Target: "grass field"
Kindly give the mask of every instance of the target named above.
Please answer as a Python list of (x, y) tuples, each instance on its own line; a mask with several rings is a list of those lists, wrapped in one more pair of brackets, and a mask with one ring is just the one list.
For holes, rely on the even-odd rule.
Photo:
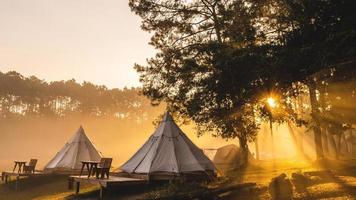
[(249, 200), (256, 199), (271, 199), (267, 187), (272, 178), (284, 173), (290, 178), (292, 173), (331, 170), (333, 175), (327, 175), (320, 180), (317, 184), (310, 185), (304, 188), (304, 190), (299, 190), (294, 187), (294, 199), (312, 200), (315, 199), (337, 199), (341, 200), (356, 199), (356, 160), (349, 160), (347, 161), (334, 161), (319, 163), (318, 164), (314, 163), (291, 161), (259, 162), (258, 165), (249, 166), (245, 171), (230, 172), (229, 177), (237, 182), (255, 182), (259, 184), (261, 188), (260, 191), (253, 194), (233, 194), (223, 199), (245, 199)]
[[(258, 185), (257, 189), (252, 192), (241, 192), (237, 193), (232, 191), (221, 196), (220, 199), (232, 200), (237, 199), (244, 199), (248, 200), (259, 199), (271, 199), (267, 188), (268, 184), (272, 178), (282, 173), (286, 173), (289, 177), (293, 172), (322, 170), (326, 167), (322, 165), (317, 165), (305, 162), (287, 161), (263, 161), (248, 167), (244, 170), (240, 170), (228, 173), (229, 178), (222, 178), (228, 180), (226, 184), (232, 184), (250, 182), (256, 182)], [(10, 182), (8, 185), (0, 184), (0, 200), (26, 200), (31, 199), (40, 200), (69, 199), (67, 200), (83, 199), (88, 200), (93, 199), (97, 199), (99, 192), (97, 186), (87, 185), (82, 185), (80, 195), (74, 195), (74, 191), (67, 190), (67, 177), (63, 176), (49, 176), (47, 177), (24, 178), (19, 181), (19, 191), (14, 191), (14, 182)], [(294, 190), (294, 198), (303, 200), (312, 199), (356, 199), (356, 164), (354, 160), (339, 162), (330, 163), (328, 168), (332, 168), (335, 176), (327, 178), (319, 183), (307, 187), (302, 191)], [(140, 187), (134, 187), (117, 189), (113, 189), (104, 193), (106, 199), (112, 200), (127, 199), (141, 199), (148, 196), (147, 193), (157, 192), (161, 192), (166, 189), (161, 186), (142, 186)]]
[[(17, 200), (40, 199), (63, 199), (69, 196), (73, 193), (67, 189), (67, 176), (50, 176), (47, 177), (23, 178), (19, 180), (19, 188), (16, 192), (14, 188), (16, 182), (10, 181), (8, 185), (0, 184), (0, 200), (5, 200), (12, 199)], [(94, 187), (90, 186), (84, 186), (83, 191), (95, 189)]]

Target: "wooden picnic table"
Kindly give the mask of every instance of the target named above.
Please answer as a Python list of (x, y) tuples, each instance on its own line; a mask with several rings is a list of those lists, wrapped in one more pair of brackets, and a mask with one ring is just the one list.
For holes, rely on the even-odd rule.
[(88, 178), (90, 177), (93, 172), (94, 167), (96, 171), (96, 168), (97, 170), (98, 164), (101, 162), (95, 161), (81, 161), (82, 163), (82, 165), (80, 173), (79, 177), (80, 176), (81, 176), (83, 172), (83, 170), (85, 167), (86, 166), (88, 173)]
[(23, 166), (25, 166), (26, 162), (27, 161), (14, 161), (15, 164), (13, 170), (14, 173), (17, 166), (18, 168), (18, 173), (21, 173), (22, 169), (23, 171)]

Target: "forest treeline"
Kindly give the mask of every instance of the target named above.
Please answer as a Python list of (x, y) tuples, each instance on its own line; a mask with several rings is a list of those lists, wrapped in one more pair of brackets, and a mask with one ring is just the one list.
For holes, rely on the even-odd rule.
[(26, 77), (15, 71), (4, 73), (0, 72), (0, 118), (35, 116), (60, 118), (72, 116), (80, 116), (108, 118), (123, 120), (132, 120), (140, 123), (148, 120), (153, 121), (152, 117), (156, 117), (162, 111), (162, 107), (153, 107), (148, 99), (144, 96), (140, 95), (140, 88), (109, 89), (105, 86), (101, 85), (96, 85), (89, 82), (78, 83), (73, 79), (65, 81), (59, 81), (47, 82), (34, 76)]

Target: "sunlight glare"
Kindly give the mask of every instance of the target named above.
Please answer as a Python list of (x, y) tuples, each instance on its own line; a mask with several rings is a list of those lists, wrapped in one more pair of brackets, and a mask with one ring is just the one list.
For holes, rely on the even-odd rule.
[(271, 108), (275, 108), (277, 105), (277, 103), (275, 99), (271, 97), (269, 97), (268, 99), (267, 97), (267, 102)]

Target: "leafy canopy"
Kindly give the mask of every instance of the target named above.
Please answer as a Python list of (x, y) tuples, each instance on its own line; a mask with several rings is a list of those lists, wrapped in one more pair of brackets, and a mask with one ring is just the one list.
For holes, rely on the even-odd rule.
[[(294, 86), (298, 81), (307, 83), (315, 73), (332, 65), (354, 57), (355, 32), (354, 13), (355, 3), (350, 0), (317, 0), (313, 1), (303, 0), (188, 0), (184, 1), (172, 0), (130, 0), (131, 9), (142, 18), (142, 29), (153, 33), (150, 43), (159, 50), (155, 57), (149, 59), (147, 65), (135, 65), (136, 69), (140, 74), (144, 94), (151, 98), (155, 104), (163, 101), (168, 103), (168, 109), (178, 112), (183, 115), (188, 116), (196, 122), (201, 131), (214, 130), (217, 134), (227, 138), (253, 139), (259, 124), (255, 119), (257, 113), (256, 106), (265, 96), (274, 91), (284, 96), (289, 95), (295, 95), (296, 90)], [(288, 104), (287, 98), (281, 98), (284, 104)]]

